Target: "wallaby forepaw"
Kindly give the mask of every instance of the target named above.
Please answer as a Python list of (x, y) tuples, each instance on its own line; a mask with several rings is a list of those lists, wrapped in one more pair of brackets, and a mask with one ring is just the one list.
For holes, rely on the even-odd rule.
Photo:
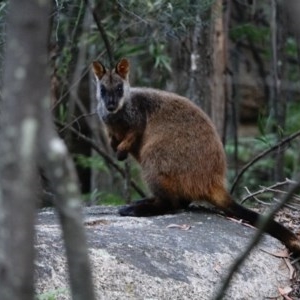
[(117, 154), (117, 158), (120, 162), (121, 161), (125, 160), (128, 156), (128, 152), (126, 151), (119, 151), (118, 149)]

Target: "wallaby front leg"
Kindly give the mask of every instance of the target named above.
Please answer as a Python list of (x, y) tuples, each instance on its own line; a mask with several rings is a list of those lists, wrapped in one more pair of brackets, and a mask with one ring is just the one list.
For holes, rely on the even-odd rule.
[(126, 159), (133, 145), (136, 140), (136, 133), (133, 131), (129, 131), (126, 135), (122, 141), (117, 147), (117, 156), (118, 160), (122, 160)]
[(110, 139), (110, 145), (115, 153), (116, 151), (117, 153), (117, 148), (120, 143), (116, 138), (115, 136), (111, 136)]

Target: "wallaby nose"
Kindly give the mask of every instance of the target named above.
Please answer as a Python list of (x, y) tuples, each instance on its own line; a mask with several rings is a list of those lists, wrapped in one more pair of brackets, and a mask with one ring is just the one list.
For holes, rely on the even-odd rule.
[(107, 102), (106, 105), (107, 110), (111, 112), (114, 111), (117, 107), (117, 101), (113, 98), (115, 97), (109, 97)]

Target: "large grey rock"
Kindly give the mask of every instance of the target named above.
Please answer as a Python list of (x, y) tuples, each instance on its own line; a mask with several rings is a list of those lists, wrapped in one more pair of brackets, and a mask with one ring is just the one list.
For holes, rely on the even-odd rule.
[[(89, 251), (93, 270), (97, 299), (171, 299), (210, 299), (227, 273), (228, 269), (247, 244), (254, 233), (253, 229), (229, 220), (222, 216), (206, 212), (183, 212), (178, 214), (144, 218), (119, 217), (115, 208), (105, 207), (93, 207), (84, 209), (85, 221), (89, 244)], [(278, 296), (278, 287), (284, 287), (289, 284), (289, 273), (287, 268), (281, 260), (263, 251), (274, 252), (283, 247), (278, 241), (266, 235), (262, 242), (252, 253), (235, 277), (225, 299), (261, 299)], [(44, 296), (48, 294), (54, 295), (56, 299), (70, 299), (63, 244), (60, 228), (56, 217), (52, 210), (45, 210), (38, 214), (36, 229), (37, 233), (36, 244), (37, 253), (36, 264), (36, 272), (37, 294)], [(178, 227), (167, 227), (171, 224), (181, 225), (186, 224), (192, 227), (188, 230), (183, 230)]]

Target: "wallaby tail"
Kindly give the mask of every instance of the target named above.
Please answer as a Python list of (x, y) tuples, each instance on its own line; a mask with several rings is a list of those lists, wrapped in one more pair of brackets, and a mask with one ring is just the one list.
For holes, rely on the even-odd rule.
[[(300, 241), (298, 237), (291, 231), (279, 223), (271, 219), (264, 232), (266, 232), (286, 245), (286, 247), (297, 255), (300, 255)], [(256, 227), (258, 226), (261, 215), (233, 201), (232, 201), (230, 205), (226, 210), (226, 213), (242, 219), (248, 221), (252, 225)]]

